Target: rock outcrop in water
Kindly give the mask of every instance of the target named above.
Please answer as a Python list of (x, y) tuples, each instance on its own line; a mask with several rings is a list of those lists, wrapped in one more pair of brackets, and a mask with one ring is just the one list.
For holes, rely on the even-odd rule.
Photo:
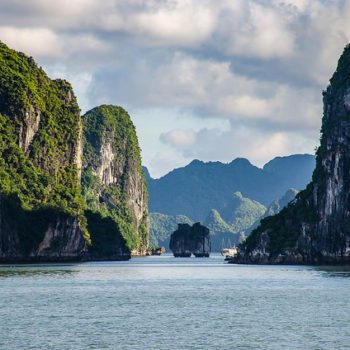
[(256, 229), (240, 247), (236, 262), (247, 263), (322, 264), (350, 264), (350, 46), (347, 46), (339, 60), (337, 69), (330, 81), (330, 85), (323, 94), (324, 110), (321, 132), (321, 139), (320, 146), (317, 151), (316, 165), (311, 182), (306, 189), (298, 194), (295, 202), (290, 204), (277, 215), (263, 219), (260, 226)]
[(50, 80), (42, 69), (38, 67), (32, 58), (10, 49), (0, 41), (0, 203), (0, 262), (20, 262), (49, 260), (60, 261), (80, 259), (86, 250), (86, 243), (89, 239), (82, 213), (83, 205), (80, 188), (81, 154), (82, 150), (81, 143), (82, 136), (81, 127), (80, 110), (70, 84), (63, 80)]
[(210, 237), (209, 229), (199, 223), (195, 223), (192, 227), (188, 224), (178, 224), (178, 228), (171, 236), (170, 243), (170, 247), (175, 257), (189, 257), (193, 254), (197, 257), (209, 257), (211, 248)]
[[(91, 234), (92, 246), (96, 246), (95, 241), (99, 240), (99, 245), (109, 249), (111, 241), (115, 241), (114, 248), (122, 254), (126, 252), (125, 245), (131, 251), (132, 255), (145, 255), (148, 246), (149, 232), (148, 207), (148, 195), (144, 172), (141, 166), (140, 150), (134, 126), (128, 114), (123, 108), (110, 105), (105, 105), (95, 108), (88, 112), (82, 117), (83, 125), (84, 148), (83, 155), (82, 191), (91, 215), (87, 215), (88, 219), (88, 228)], [(92, 228), (92, 218), (97, 219), (92, 213), (99, 213), (104, 217), (113, 221), (115, 225), (108, 230), (108, 239), (100, 240), (100, 234), (96, 234)], [(124, 246), (120, 244), (125, 241)]]

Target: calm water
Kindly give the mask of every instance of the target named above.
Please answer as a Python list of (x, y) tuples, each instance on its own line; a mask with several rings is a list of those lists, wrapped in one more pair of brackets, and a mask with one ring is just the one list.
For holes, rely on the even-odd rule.
[(221, 256), (214, 256), (208, 259), (180, 259), (166, 255), (159, 257), (136, 258), (126, 262), (87, 263), (75, 264), (0, 266), (0, 349), (119, 349), (123, 350), (132, 349), (295, 349), (350, 349), (350, 270), (284, 266), (249, 266), (224, 264)]

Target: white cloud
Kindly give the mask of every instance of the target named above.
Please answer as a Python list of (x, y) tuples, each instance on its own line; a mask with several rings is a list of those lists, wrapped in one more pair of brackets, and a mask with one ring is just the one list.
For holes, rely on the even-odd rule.
[[(51, 76), (61, 76), (71, 81), (83, 109), (102, 103), (114, 103), (136, 111), (144, 116), (156, 109), (161, 109), (164, 122), (154, 124), (151, 138), (143, 136), (150, 128), (138, 128), (143, 150), (151, 150), (146, 158), (162, 171), (172, 162), (177, 165), (191, 157), (209, 159), (231, 160), (232, 154), (250, 157), (252, 161), (275, 156), (284, 152), (310, 152), (317, 143), (322, 110), (321, 90), (325, 88), (343, 48), (350, 39), (350, 0), (234, 0), (104, 0), (64, 0), (58, 1), (36, 0), (0, 1), (0, 39), (13, 48), (34, 56)], [(147, 145), (160, 137), (168, 144), (158, 151)], [(170, 124), (170, 111), (177, 109), (182, 124), (176, 125), (174, 116)], [(217, 130), (215, 123), (230, 123), (231, 130)], [(186, 127), (181, 111), (192, 116)], [(198, 121), (199, 128), (194, 125), (194, 120)]]
[(171, 170), (175, 168), (182, 167), (188, 164), (192, 159), (184, 159), (181, 154), (172, 150), (165, 149), (160, 152), (155, 152), (150, 158), (147, 162), (147, 166), (149, 171), (152, 178), (158, 178), (162, 176)]
[(291, 86), (285, 84), (258, 79), (249, 78), (232, 71), (229, 62), (217, 62), (210, 60), (200, 60), (183, 53), (176, 52), (173, 57), (158, 64), (158, 61), (143, 61), (139, 64), (138, 59), (131, 63), (132, 69), (122, 76), (117, 74), (113, 83), (114, 90), (110, 85), (97, 85), (93, 96), (98, 95), (107, 96), (112, 93), (111, 100), (114, 96), (124, 105), (136, 105), (140, 108), (160, 107), (167, 108), (183, 108), (195, 111), (198, 117), (205, 118), (229, 119), (239, 124), (243, 122), (266, 123), (274, 124), (282, 130), (293, 128), (306, 129), (314, 129), (319, 128), (322, 108), (321, 103), (321, 89), (314, 89)]
[[(120, 81), (114, 80), (116, 89), (113, 91), (119, 98), (126, 99), (130, 96), (135, 104), (139, 103), (139, 107), (158, 106), (200, 108), (204, 111), (204, 115), (215, 115), (219, 117), (237, 117), (248, 116), (254, 118), (259, 118), (270, 113), (270, 102), (279, 87), (275, 84), (247, 78), (231, 71), (229, 62), (217, 62), (210, 60), (200, 60), (180, 52), (175, 52), (171, 58), (160, 63), (152, 60), (146, 61), (141, 59), (141, 63), (137, 59), (131, 63), (132, 69)], [(106, 92), (111, 91), (110, 86), (106, 87)], [(97, 92), (101, 91), (99, 86)]]
[(245, 95), (243, 91), (243, 95), (238, 94), (235, 96), (230, 95), (219, 98), (218, 103), (217, 110), (220, 111), (226, 115), (230, 115), (234, 118), (235, 115), (255, 118), (264, 117), (268, 116), (272, 111), (272, 102), (267, 99), (260, 98), (253, 96)]
[(219, 38), (225, 44), (220, 47), (230, 55), (237, 55), (251, 57), (255, 57), (264, 59), (289, 56), (293, 54), (295, 37), (294, 33), (288, 26), (289, 22), (288, 17), (282, 15), (277, 7), (264, 6), (253, 1), (247, 1), (238, 8), (236, 7), (227, 14), (223, 15), (225, 19), (219, 28)]
[(112, 51), (111, 44), (107, 41), (101, 40), (94, 35), (88, 33), (86, 34), (69, 35), (67, 38), (64, 38), (65, 46), (65, 51), (67, 55), (73, 55), (77, 53), (95, 52), (104, 53), (104, 54)]
[(99, 54), (108, 52), (111, 48), (109, 43), (98, 39), (95, 35), (87, 33), (88, 34), (58, 34), (54, 31), (48, 28), (20, 28), (5, 26), (0, 26), (0, 40), (2, 41), (12, 48), (24, 52), (37, 58), (64, 60), (77, 53), (81, 54), (89, 52), (99, 52)]
[(155, 11), (137, 14), (134, 19), (134, 28), (140, 33), (149, 35), (156, 43), (165, 45), (196, 46), (209, 39), (216, 23), (215, 13), (207, 1), (188, 1), (180, 0), (172, 3), (173, 6), (158, 7)]
[(217, 129), (202, 129), (195, 133), (191, 130), (177, 130), (177, 134), (191, 132), (194, 141), (187, 145), (183, 143), (179, 144), (161, 139), (182, 154), (185, 159), (190, 159), (197, 158), (206, 161), (213, 161), (218, 160), (224, 162), (228, 162), (237, 157), (246, 157), (255, 165), (261, 166), (276, 156), (286, 155), (296, 153), (313, 153), (316, 145), (318, 145), (313, 134), (300, 135), (297, 131), (285, 131), (261, 130), (244, 126), (233, 126), (229, 131), (221, 131)]
[(166, 133), (162, 133), (160, 136), (161, 141), (177, 148), (187, 148), (192, 146), (195, 142), (196, 135), (194, 131), (192, 130), (187, 130), (175, 129)]
[[(3, 1), (0, 4), (0, 18), (2, 23), (11, 24), (12, 26), (32, 28), (41, 27), (46, 27), (55, 30), (59, 29), (66, 30), (88, 27), (93, 22), (95, 18), (101, 19), (99, 15), (102, 9), (100, 1), (94, 0), (61, 0), (57, 1), (37, 0), (29, 0), (25, 1), (19, 0), (12, 0), (7, 2)], [(115, 1), (104, 0), (105, 5)]]
[(64, 55), (62, 43), (60, 41), (57, 35), (51, 30), (47, 28), (19, 28), (4, 26), (0, 26), (0, 36), (1, 40), (13, 48), (33, 56), (56, 57), (60, 58)]

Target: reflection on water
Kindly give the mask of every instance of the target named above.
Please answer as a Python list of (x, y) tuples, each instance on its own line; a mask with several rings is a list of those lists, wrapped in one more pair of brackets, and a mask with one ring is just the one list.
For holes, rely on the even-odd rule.
[(55, 264), (51, 265), (43, 264), (37, 265), (31, 264), (29, 265), (0, 265), (0, 278), (17, 277), (15, 276), (24, 277), (42, 276), (57, 275), (62, 276), (66, 275), (70, 275), (79, 271), (70, 268), (74, 265), (60, 264)]
[(319, 271), (323, 272), (329, 277), (350, 277), (350, 266), (320, 266), (316, 268)]

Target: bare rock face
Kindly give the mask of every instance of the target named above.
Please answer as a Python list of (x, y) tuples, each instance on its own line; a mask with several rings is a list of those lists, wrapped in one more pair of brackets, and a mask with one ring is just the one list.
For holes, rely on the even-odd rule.
[(148, 218), (148, 195), (144, 172), (141, 166), (140, 152), (135, 129), (129, 115), (123, 108), (110, 105), (104, 105), (95, 108), (85, 114), (83, 118), (84, 143), (82, 189), (88, 205), (88, 209), (94, 212), (99, 212), (115, 221), (117, 225), (116, 235), (121, 234), (130, 250), (132, 255), (147, 255), (149, 223)]
[(178, 229), (171, 235), (170, 242), (169, 246), (173, 253), (175, 257), (189, 257), (193, 254), (197, 257), (209, 257), (211, 248), (210, 237), (209, 229), (199, 223), (195, 223), (192, 227), (188, 224), (178, 224)]
[[(56, 221), (51, 223), (46, 231), (45, 230), (44, 238), (39, 245), (38, 249), (30, 255), (32, 258), (38, 257), (45, 260), (57, 261), (70, 260), (82, 257), (84, 253), (85, 243), (81, 238), (81, 232), (78, 219), (70, 217), (57, 217)], [(56, 248), (60, 245), (60, 249)]]
[[(61, 216), (57, 216), (50, 221), (46, 223), (46, 230), (39, 232), (40, 238), (33, 246), (33, 242), (37, 239), (38, 232), (33, 232), (33, 230), (26, 230), (21, 224), (20, 227), (14, 225), (10, 226), (7, 221), (1, 221), (2, 230), (0, 248), (0, 262), (6, 263), (31, 262), (53, 262), (74, 261), (81, 260), (84, 256), (86, 252), (86, 244), (77, 218)], [(32, 238), (22, 236), (27, 233), (31, 234)], [(37, 226), (35, 230), (41, 230)]]
[(330, 85), (323, 94), (324, 110), (321, 132), (321, 142), (317, 152), (316, 167), (314, 171), (312, 181), (305, 190), (297, 194), (296, 201), (276, 215), (262, 220), (260, 225), (240, 247), (236, 262), (251, 263), (308, 264), (350, 264), (350, 96), (350, 46), (347, 46), (339, 60), (337, 69), (330, 81)]
[(81, 147), (81, 127), (80, 110), (70, 84), (66, 81), (49, 79), (43, 70), (37, 66), (33, 59), (23, 54), (10, 49), (0, 41), (0, 174), (0, 262), (55, 261), (80, 260), (85, 251), (88, 234), (81, 219), (82, 211), (82, 199), (80, 189)]
[(23, 125), (21, 127), (19, 134), (19, 145), (24, 152), (26, 153), (35, 135), (39, 128), (41, 117), (41, 111), (37, 107), (29, 106), (25, 113), (22, 117), (24, 121)]

